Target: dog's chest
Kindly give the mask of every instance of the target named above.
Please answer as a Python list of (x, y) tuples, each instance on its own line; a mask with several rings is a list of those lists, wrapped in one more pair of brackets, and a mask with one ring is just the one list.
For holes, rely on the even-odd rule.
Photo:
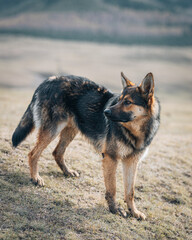
[(116, 141), (117, 151), (118, 158), (122, 159), (127, 157), (128, 156), (133, 153), (133, 149), (128, 145), (127, 145), (124, 143), (118, 140)]

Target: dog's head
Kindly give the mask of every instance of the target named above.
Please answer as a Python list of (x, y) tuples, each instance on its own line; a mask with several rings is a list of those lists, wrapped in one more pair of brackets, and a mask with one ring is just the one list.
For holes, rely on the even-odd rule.
[(117, 103), (114, 105), (105, 109), (104, 113), (109, 119), (113, 121), (125, 123), (127, 122), (140, 120), (150, 115), (152, 110), (152, 107), (154, 103), (154, 80), (153, 75), (152, 73), (148, 73), (143, 80), (139, 86), (137, 86), (129, 80), (128, 79), (123, 73), (121, 73), (121, 77), (123, 86), (123, 90), (122, 93), (119, 98)]

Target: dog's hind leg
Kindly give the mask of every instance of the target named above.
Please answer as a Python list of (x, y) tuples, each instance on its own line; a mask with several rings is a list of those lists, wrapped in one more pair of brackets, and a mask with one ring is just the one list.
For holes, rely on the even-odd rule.
[(116, 176), (117, 162), (118, 164), (117, 160), (112, 159), (111, 157), (106, 154), (104, 155), (103, 164), (103, 169), (104, 179), (106, 190), (105, 198), (107, 201), (110, 212), (115, 213), (117, 213), (117, 209), (115, 201), (116, 193)]
[(28, 155), (29, 159), (29, 164), (32, 181), (36, 184), (37, 184), (43, 187), (44, 183), (43, 179), (39, 176), (38, 169), (38, 160), (42, 152), (54, 138), (56, 136), (53, 136), (50, 132), (46, 131), (44, 131), (40, 129), (39, 131), (38, 138), (37, 142), (35, 146), (32, 150)]
[(55, 160), (60, 168), (63, 172), (65, 176), (67, 176), (78, 177), (79, 175), (76, 171), (70, 170), (67, 166), (64, 158), (64, 154), (66, 149), (69, 144), (74, 138), (76, 135), (78, 131), (76, 127), (70, 122), (68, 122), (67, 126), (62, 130), (60, 134), (60, 138), (59, 142), (56, 147), (52, 154), (54, 155)]

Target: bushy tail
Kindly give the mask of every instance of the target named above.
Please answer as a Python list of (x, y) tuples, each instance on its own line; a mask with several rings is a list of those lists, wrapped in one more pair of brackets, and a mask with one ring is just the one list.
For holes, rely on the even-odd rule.
[(21, 120), (19, 124), (15, 130), (12, 136), (12, 141), (13, 147), (17, 147), (27, 136), (32, 130), (34, 128), (33, 117), (33, 116), (30, 105), (29, 105), (26, 111), (21, 119)]

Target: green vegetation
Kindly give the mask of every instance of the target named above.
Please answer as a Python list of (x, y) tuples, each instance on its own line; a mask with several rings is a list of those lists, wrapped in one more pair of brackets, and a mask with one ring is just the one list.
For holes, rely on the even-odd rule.
[(126, 8), (130, 9), (139, 10), (162, 11), (176, 12), (188, 9), (192, 7), (191, 0), (181, 0), (183, 1), (177, 0), (174, 1), (170, 0), (117, 0), (119, 1), (113, 0), (91, 0), (93, 1), (85, 0), (78, 1), (76, 0), (54, 0), (56, 1), (48, 0), (13, 0), (15, 1), (10, 0), (4, 1), (5, 0), (0, 0), (0, 13), (4, 15), (12, 15), (28, 11), (28, 12), (45, 11), (87, 11), (104, 10), (108, 9), (114, 5), (122, 9)]
[(112, 0), (83, 0), (79, 1), (75, 0), (57, 0), (53, 1), (49, 0), (17, 0), (13, 1), (9, 0), (0, 0), (0, 34), (12, 34), (54, 38), (73, 40), (101, 42), (125, 44), (154, 45), (160, 45), (181, 46), (192, 45), (192, 4), (190, 0), (177, 1), (167, 0), (131, 0), (127, 1), (123, 0), (118, 1)]
[(117, 0), (119, 1), (113, 0), (103, 0), (107, 3), (116, 5), (122, 8), (127, 8), (143, 10), (156, 10), (165, 11), (176, 12), (179, 10), (186, 10), (187, 8), (191, 8), (191, 1), (189, 0), (182, 0), (184, 1), (177, 0), (171, 1), (173, 0)]
[(97, 10), (103, 8), (105, 4), (104, 4), (102, 0), (95, 0), (91, 1), (87, 0), (80, 0), (82, 1), (73, 0), (67, 1), (69, 0), (54, 0), (56, 1), (48, 0), (24, 0), (26, 1), (20, 0), (13, 0), (15, 1), (10, 0), (4, 1), (5, 0), (0, 0), (0, 4), (1, 8), (0, 7), (1, 18), (2, 16), (13, 15), (18, 14), (26, 12), (34, 12), (55, 11), (63, 12), (70, 11), (78, 11), (76, 12), (83, 11)]

